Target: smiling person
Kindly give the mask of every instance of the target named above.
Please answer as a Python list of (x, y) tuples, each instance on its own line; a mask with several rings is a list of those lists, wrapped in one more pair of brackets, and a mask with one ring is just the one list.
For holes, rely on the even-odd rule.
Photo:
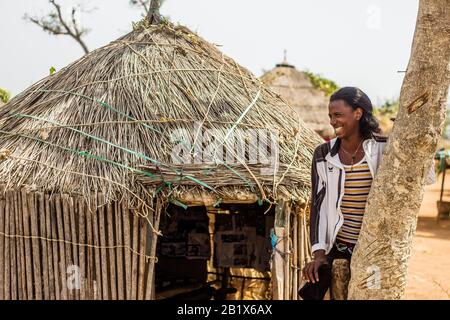
[[(372, 114), (373, 106), (368, 96), (358, 88), (352, 87), (344, 87), (335, 92), (330, 98), (329, 109), (330, 124), (334, 129), (336, 137), (316, 148), (313, 156), (311, 177), (312, 187), (310, 226), (310, 237), (313, 255), (313, 260), (302, 269), (303, 277), (309, 282), (298, 292), (303, 299), (311, 299), (322, 300), (331, 283), (331, 267), (334, 259), (346, 259), (351, 262), (352, 253), (359, 237), (368, 196), (374, 178), (381, 161), (387, 138), (380, 135), (381, 130), (377, 120)], [(430, 185), (436, 181), (433, 161), (425, 182)]]
[[(308, 298), (321, 300), (330, 284), (331, 278), (331, 268), (333, 260), (337, 258), (351, 260), (353, 249), (357, 242), (361, 227), (366, 203), (373, 179), (379, 166), (383, 150), (386, 144), (386, 138), (381, 136), (378, 122), (372, 113), (373, 107), (369, 97), (360, 89), (353, 87), (344, 87), (337, 91), (330, 97), (329, 110), (330, 123), (334, 129), (336, 137), (330, 141), (321, 145), (315, 150), (312, 165), (312, 200), (310, 226), (310, 237), (314, 259), (303, 268), (303, 276), (309, 283), (309, 287), (316, 291)], [(322, 288), (317, 291), (311, 283)], [(319, 272), (323, 278), (319, 285)]]

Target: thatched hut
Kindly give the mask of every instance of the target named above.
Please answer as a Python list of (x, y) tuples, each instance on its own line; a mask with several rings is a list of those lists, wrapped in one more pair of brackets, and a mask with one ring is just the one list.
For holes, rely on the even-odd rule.
[(324, 138), (329, 138), (333, 136), (333, 131), (328, 120), (328, 105), (329, 101), (324, 92), (314, 87), (311, 82), (304, 73), (298, 70), (292, 65), (285, 60), (281, 63), (276, 65), (276, 67), (264, 74), (261, 78), (261, 80), (290, 104), (301, 117), (308, 126)]
[[(41, 80), (14, 98), (0, 110), (0, 299), (155, 299), (166, 282), (181, 286), (179, 281), (185, 273), (192, 275), (185, 281), (205, 280), (207, 260), (211, 262), (214, 248), (204, 249), (203, 244), (217, 240), (226, 242), (223, 247), (215, 247), (217, 252), (236, 241), (240, 246), (231, 247), (231, 261), (215, 257), (214, 267), (223, 283), (230, 276), (229, 267), (247, 267), (257, 265), (246, 258), (253, 247), (252, 255), (257, 254), (251, 233), (270, 244), (267, 233), (271, 232), (273, 244), (268, 258), (259, 264), (270, 267), (274, 299), (297, 299), (296, 291), (301, 282), (299, 269), (309, 255), (306, 228), (307, 201), (310, 193), (309, 175), (312, 152), (321, 139), (298, 118), (286, 104), (247, 71), (210, 44), (186, 28), (165, 22), (151, 24), (147, 19), (135, 25), (131, 33), (87, 55), (56, 73)], [(213, 232), (223, 237), (211, 239), (203, 224), (212, 215), (215, 219)], [(273, 225), (258, 224), (270, 215)], [(269, 157), (253, 156), (263, 149), (269, 153)], [(258, 149), (265, 136), (271, 143)], [(253, 218), (245, 219), (250, 211)]]

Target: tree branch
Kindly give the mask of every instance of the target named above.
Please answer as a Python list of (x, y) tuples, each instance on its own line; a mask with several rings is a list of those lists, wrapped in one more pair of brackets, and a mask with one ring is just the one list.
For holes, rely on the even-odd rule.
[(151, 0), (150, 7), (150, 8), (147, 15), (147, 19), (148, 19), (150, 23), (158, 24), (161, 20), (161, 15), (160, 17), (159, 10), (161, 5), (161, 1), (159, 0)]
[(90, 30), (86, 28), (80, 27), (76, 19), (76, 14), (77, 10), (76, 7), (72, 7), (71, 16), (69, 22), (65, 20), (62, 13), (62, 9), (60, 5), (54, 0), (49, 0), (49, 3), (53, 6), (55, 11), (50, 12), (47, 16), (41, 17), (31, 17), (26, 14), (23, 18), (35, 24), (48, 33), (54, 35), (65, 35), (69, 36), (75, 40), (82, 48), (85, 53), (89, 53), (89, 50), (86, 44), (83, 40), (83, 36), (85, 36)]
[(135, 6), (140, 8), (145, 12), (141, 15), (144, 17), (145, 17), (148, 15), (150, 7), (149, 6), (150, 0), (130, 0), (130, 5)]
[(130, 0), (130, 5), (140, 8), (143, 10), (142, 16), (147, 18), (148, 20), (151, 16), (151, 20), (153, 23), (157, 23), (161, 21), (161, 17), (159, 13), (159, 9), (161, 6), (165, 1), (166, 0)]

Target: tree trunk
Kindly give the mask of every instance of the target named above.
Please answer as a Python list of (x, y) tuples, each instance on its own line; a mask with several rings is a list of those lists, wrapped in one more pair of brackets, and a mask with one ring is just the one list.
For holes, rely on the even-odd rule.
[(420, 0), (418, 15), (410, 60), (400, 95), (400, 109), (383, 158), (369, 196), (361, 232), (351, 263), (351, 279), (349, 287), (349, 299), (401, 299), (405, 291), (407, 266), (411, 251), (412, 241), (416, 228), (418, 214), (423, 196), (425, 180), (444, 124), (447, 95), (450, 82), (450, 0)]
[(161, 4), (161, 0), (151, 0), (150, 7), (147, 16), (148, 21), (153, 24), (157, 24), (161, 21), (161, 17), (159, 11)]

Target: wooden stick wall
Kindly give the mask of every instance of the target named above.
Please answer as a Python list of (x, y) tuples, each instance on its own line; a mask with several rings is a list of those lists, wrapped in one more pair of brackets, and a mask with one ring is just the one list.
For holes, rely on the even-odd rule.
[(278, 300), (298, 300), (298, 291), (304, 284), (301, 271), (305, 264), (311, 260), (311, 254), (309, 238), (309, 230), (307, 224), (306, 218), (309, 208), (304, 206), (295, 206), (292, 202), (279, 201), (277, 205), (275, 219), (275, 232), (278, 238), (278, 243), (272, 259), (272, 272), (273, 294), (273, 299)]
[(57, 194), (53, 195), (23, 190), (7, 190), (0, 193), (0, 300), (102, 300), (147, 299), (152, 297), (153, 285), (156, 242), (156, 235), (149, 226), (149, 221), (157, 230), (161, 205), (157, 204), (157, 210), (149, 212), (147, 217), (142, 216), (144, 212), (139, 215), (122, 203), (113, 203), (105, 204), (104, 196), (100, 193), (91, 195), (89, 203), (83, 198)]

